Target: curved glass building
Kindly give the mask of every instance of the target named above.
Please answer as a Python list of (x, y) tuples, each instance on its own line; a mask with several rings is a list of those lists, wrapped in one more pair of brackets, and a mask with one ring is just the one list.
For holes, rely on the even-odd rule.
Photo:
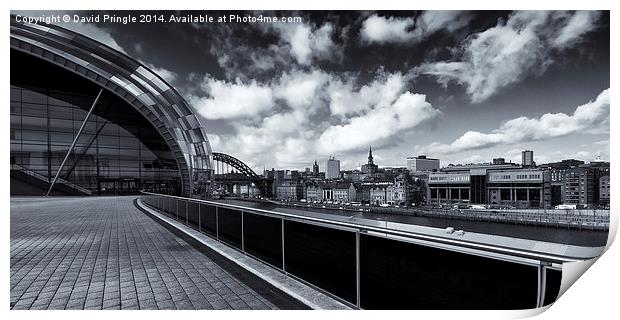
[(143, 190), (188, 196), (206, 191), (212, 175), (212, 157), (209, 141), (197, 117), (178, 92), (145, 66), (122, 53), (89, 38), (57, 26), (18, 23), (11, 19), (10, 35), (11, 87), (10, 101), (11, 133), (11, 194), (46, 194), (51, 184), (55, 182), (50, 194), (132, 194)]

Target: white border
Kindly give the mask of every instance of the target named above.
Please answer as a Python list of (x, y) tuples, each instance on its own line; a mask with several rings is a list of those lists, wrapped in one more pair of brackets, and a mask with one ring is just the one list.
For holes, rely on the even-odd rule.
[[(68, 0), (47, 1), (36, 0), (27, 2), (14, 2), (4, 1), (2, 6), (9, 6), (1, 18), (5, 27), (4, 46), (5, 50), (0, 51), (2, 55), (4, 89), (0, 98), (7, 104), (9, 100), (9, 45), (8, 10), (13, 9), (130, 9), (211, 9), (275, 9), (354, 10), (389, 9), (394, 10), (417, 9), (488, 10), (537, 9), (588, 9), (611, 10), (611, 34), (617, 35), (617, 24), (613, 21), (615, 10), (620, 2), (599, 0), (579, 1), (574, 0), (556, 1), (527, 0), (515, 1), (448, 0), (423, 2), (417, 1), (379, 1), (359, 0), (354, 2), (326, 0), (300, 1), (269, 0), (257, 1), (190, 1), (180, 0), (163, 2), (114, 0), (92, 2), (88, 1)], [(293, 317), (300, 319), (313, 319), (318, 316), (332, 318), (340, 317), (371, 318), (388, 316), (402, 318), (414, 317), (440, 319), (456, 318), (477, 319), (519, 318), (537, 314), (541, 311), (512, 312), (496, 311), (432, 311), (334, 312), (254, 312), (234, 311), (236, 312), (214, 311), (207, 313), (199, 311), (174, 312), (170, 311), (76, 312), (61, 311), (41, 312), (34, 311), (22, 312), (8, 312), (10, 271), (9, 266), (9, 197), (8, 170), (4, 170), (0, 173), (5, 183), (1, 185), (4, 207), (2, 235), (5, 242), (0, 258), (4, 263), (3, 289), (0, 294), (0, 301), (4, 301), (4, 319), (24, 318), (69, 319), (80, 319), (86, 317), (96, 319), (148, 317), (155, 319), (168, 319), (172, 316), (193, 319), (209, 317), (240, 317), (289, 319)], [(620, 267), (620, 254), (616, 245), (610, 248), (573, 287), (564, 294), (555, 305), (539, 316), (545, 319), (609, 318), (617, 313), (618, 271)], [(615, 71), (617, 71), (617, 40), (612, 36), (611, 43), (611, 84), (615, 83)], [(619, 193), (615, 191), (612, 195), (612, 217), (613, 235), (617, 226), (618, 213), (615, 204), (620, 201)], [(618, 118), (615, 111), (611, 110), (611, 137), (618, 136), (617, 130)], [(0, 130), (0, 136), (9, 137), (9, 117), (5, 116)], [(617, 162), (619, 149), (611, 147), (611, 163)], [(620, 172), (612, 169), (611, 177), (613, 181), (620, 181)], [(8, 164), (8, 151), (0, 155), (3, 163)], [(5, 139), (5, 149), (10, 147)], [(611, 146), (615, 146), (613, 137)]]

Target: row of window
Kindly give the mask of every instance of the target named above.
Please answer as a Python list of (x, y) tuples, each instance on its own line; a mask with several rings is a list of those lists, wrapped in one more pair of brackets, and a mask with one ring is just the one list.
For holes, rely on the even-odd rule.
[(470, 176), (468, 175), (448, 175), (444, 176), (442, 175), (439, 175), (435, 176), (430, 176), (429, 179), (431, 181), (470, 181)]

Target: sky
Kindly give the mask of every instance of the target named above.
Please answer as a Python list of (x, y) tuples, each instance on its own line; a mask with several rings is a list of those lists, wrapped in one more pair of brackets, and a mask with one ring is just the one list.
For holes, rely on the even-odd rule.
[[(354, 169), (365, 163), (370, 145), (378, 166), (404, 166), (406, 156), (424, 155), (441, 159), (441, 164), (487, 162), (498, 156), (520, 163), (522, 149), (534, 150), (535, 162), (543, 163), (573, 158), (589, 161), (597, 159), (609, 160), (609, 138), (610, 32), (608, 11), (377, 11), (313, 11), (303, 12), (280, 11), (276, 12), (234, 12), (240, 16), (301, 17), (301, 23), (103, 23), (64, 22), (60, 25), (98, 40), (142, 62), (175, 87), (196, 112), (207, 133), (213, 150), (233, 155), (261, 173), (263, 168), (304, 169), (317, 160), (322, 170), (329, 155), (341, 159), (341, 169)], [(227, 16), (232, 12), (117, 12), (30, 12), (15, 12), (35, 16), (65, 13), (82, 15), (138, 15), (142, 13), (179, 17), (189, 15)]]

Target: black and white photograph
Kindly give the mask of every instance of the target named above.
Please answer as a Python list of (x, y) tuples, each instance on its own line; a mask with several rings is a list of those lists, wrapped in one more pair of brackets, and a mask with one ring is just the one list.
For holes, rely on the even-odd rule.
[(9, 309), (14, 318), (24, 310), (433, 310), (531, 310), (535, 315), (550, 307), (611, 244), (617, 225), (611, 209), (610, 10), (11, 10), (10, 15), (10, 52), (5, 61), (10, 90), (10, 185), (7, 189), (7, 228), (10, 234)]

